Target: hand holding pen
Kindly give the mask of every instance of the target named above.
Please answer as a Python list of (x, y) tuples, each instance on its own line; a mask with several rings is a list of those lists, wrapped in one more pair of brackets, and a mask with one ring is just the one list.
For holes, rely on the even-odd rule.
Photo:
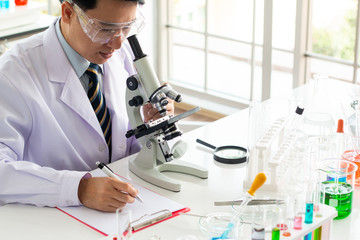
[[(101, 169), (107, 176), (112, 177), (122, 182), (124, 182), (107, 166), (106, 165), (106, 164), (100, 162), (96, 162), (97, 165), (99, 169)], [(139, 195), (135, 196), (134, 198), (137, 200), (143, 203), (143, 201)]]

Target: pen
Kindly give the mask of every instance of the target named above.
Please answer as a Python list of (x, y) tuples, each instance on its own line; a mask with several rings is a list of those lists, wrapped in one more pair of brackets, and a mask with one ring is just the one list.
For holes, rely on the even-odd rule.
[[(100, 170), (101, 169), (107, 176), (112, 177), (118, 179), (119, 181), (123, 181), (105, 164), (100, 162), (96, 162), (96, 164)], [(143, 203), (143, 201), (140, 197), (140, 195), (139, 197), (138, 195), (134, 198)]]

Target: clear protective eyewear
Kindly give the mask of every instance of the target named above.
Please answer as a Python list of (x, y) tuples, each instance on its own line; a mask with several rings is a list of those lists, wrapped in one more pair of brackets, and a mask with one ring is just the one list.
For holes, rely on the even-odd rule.
[(141, 31), (145, 24), (144, 18), (140, 11), (137, 11), (137, 15), (135, 20), (123, 23), (114, 23), (104, 22), (94, 18), (89, 17), (79, 6), (71, 1), (69, 1), (72, 5), (78, 17), (81, 26), (86, 35), (91, 39), (93, 43), (105, 44), (111, 41), (116, 38), (121, 37), (122, 42), (127, 36), (139, 33)]

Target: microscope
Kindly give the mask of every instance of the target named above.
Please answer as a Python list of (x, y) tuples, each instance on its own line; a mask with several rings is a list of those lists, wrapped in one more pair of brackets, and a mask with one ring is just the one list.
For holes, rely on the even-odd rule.
[[(127, 138), (135, 136), (142, 146), (141, 150), (136, 157), (129, 162), (129, 169), (136, 175), (146, 181), (163, 188), (177, 192), (181, 190), (181, 184), (178, 182), (166, 176), (162, 172), (166, 171), (183, 173), (193, 175), (204, 179), (208, 177), (208, 171), (200, 166), (181, 160), (186, 151), (186, 143), (181, 140), (177, 140), (170, 149), (169, 141), (181, 136), (182, 134), (176, 123), (181, 119), (199, 111), (198, 107), (176, 116), (166, 115), (166, 106), (168, 103), (168, 98), (178, 102), (182, 101), (181, 95), (171, 88), (170, 84), (165, 84), (161, 85), (153, 69), (150, 64), (147, 56), (143, 53), (136, 35), (133, 35), (127, 38), (135, 57), (134, 62), (137, 73), (127, 79), (126, 99), (127, 103), (127, 111), (132, 129), (125, 134)], [(142, 118), (140, 111), (142, 105), (148, 102), (154, 106), (163, 118), (145, 123)]]

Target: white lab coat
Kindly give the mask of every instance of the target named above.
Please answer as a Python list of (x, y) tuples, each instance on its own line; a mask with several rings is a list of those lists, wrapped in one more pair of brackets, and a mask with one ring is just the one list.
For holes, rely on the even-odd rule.
[[(17, 202), (34, 204), (40, 206), (67, 206), (80, 204), (77, 195), (79, 180), (89, 171), (96, 168), (96, 161), (108, 161), (108, 148), (98, 121), (80, 81), (68, 60), (57, 38), (54, 23), (45, 32), (35, 35), (12, 48), (0, 58), (0, 202), (6, 203)], [(112, 121), (112, 159), (120, 159), (139, 149), (137, 141), (132, 138), (126, 139), (125, 134), (129, 127), (129, 122), (126, 110), (125, 100), (126, 78), (135, 73), (128, 45), (123, 46), (104, 65), (103, 86), (107, 105), (111, 113)]]

